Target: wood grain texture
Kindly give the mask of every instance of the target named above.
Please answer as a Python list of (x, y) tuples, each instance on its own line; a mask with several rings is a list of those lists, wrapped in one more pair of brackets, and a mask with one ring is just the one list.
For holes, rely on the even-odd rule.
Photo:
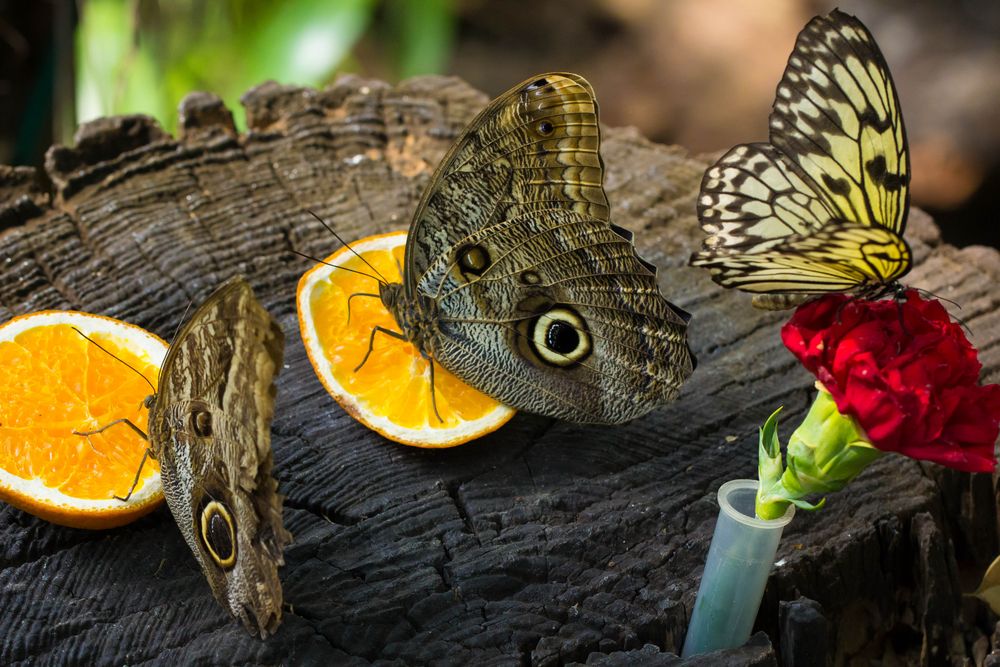
[[(613, 222), (634, 231), (640, 254), (657, 265), (664, 295), (694, 315), (688, 335), (700, 365), (675, 402), (623, 427), (581, 426), (520, 414), (499, 432), (451, 451), (416, 450), (388, 442), (349, 418), (323, 390), (302, 349), (294, 308), (295, 284), (308, 265), (291, 250), (326, 256), (337, 244), (304, 209), (314, 209), (349, 239), (405, 227), (436, 162), (487, 99), (455, 79), (417, 78), (397, 86), (347, 77), (323, 92), (264, 84), (244, 96), (251, 131), (238, 137), (228, 113), (212, 95), (195, 94), (182, 104), (182, 137), (172, 140), (146, 117), (106, 118), (81, 127), (75, 148), (51, 148), (44, 177), (4, 167), (0, 174), (0, 320), (41, 308), (73, 308), (123, 318), (169, 339), (187, 307), (231, 275), (242, 272), (285, 331), (287, 347), (272, 430), (276, 476), (286, 497), (285, 524), (295, 537), (282, 572), (287, 608), (278, 634), (264, 642), (252, 639), (216, 603), (166, 507), (127, 527), (98, 534), (54, 526), (4, 505), (0, 515), (0, 663), (78, 664), (561, 664), (667, 664), (682, 642), (715, 519), (715, 491), (723, 481), (755, 474), (756, 428), (777, 405), (786, 405), (784, 424), (798, 423), (811, 399), (811, 378), (782, 347), (777, 333), (785, 314), (754, 311), (747, 296), (718, 289), (705, 272), (684, 266), (701, 239), (693, 208), (705, 160), (648, 142), (631, 130), (607, 130), (603, 145)], [(960, 603), (958, 569), (987, 563), (997, 551), (995, 490), (990, 476), (953, 473), (886, 456), (817, 515), (800, 514), (786, 530), (757, 625), (777, 642), (779, 601), (807, 597), (822, 605), (838, 656), (866, 658), (903, 651), (934, 664), (974, 642), (977, 607)], [(918, 265), (906, 281), (960, 302), (990, 381), (1000, 380), (1000, 258), (995, 250), (944, 246), (928, 216), (914, 210), (907, 233)], [(774, 664), (771, 648), (758, 646), (734, 664)]]

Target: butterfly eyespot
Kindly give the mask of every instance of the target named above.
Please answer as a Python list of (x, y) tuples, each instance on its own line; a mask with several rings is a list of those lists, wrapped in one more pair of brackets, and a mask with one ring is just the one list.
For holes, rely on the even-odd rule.
[(540, 135), (545, 136), (551, 135), (554, 130), (554, 125), (550, 122), (546, 120), (538, 123), (537, 127), (537, 131)]
[(528, 270), (524, 271), (520, 275), (520, 280), (522, 284), (529, 285), (537, 285), (541, 283), (541, 278), (538, 273), (533, 271)]
[(533, 90), (544, 87), (544, 86), (548, 85), (548, 80), (544, 78), (539, 78), (530, 84), (525, 88), (528, 90)]
[(202, 542), (215, 564), (225, 570), (232, 568), (236, 561), (236, 545), (235, 526), (230, 512), (226, 506), (218, 501), (210, 499), (203, 507), (200, 512), (200, 537)]
[(457, 254), (459, 267), (463, 273), (472, 274), (478, 276), (482, 274), (491, 264), (491, 259), (486, 249), (478, 245), (468, 245), (460, 248)]
[(209, 411), (199, 409), (193, 412), (191, 417), (192, 425), (192, 429), (195, 434), (201, 437), (207, 437), (211, 436), (213, 432), (212, 427), (212, 415)]
[(563, 367), (571, 367), (577, 365), (590, 355), (592, 348), (591, 338), (585, 322), (577, 312), (565, 306), (556, 306), (534, 319), (530, 325), (529, 336), (531, 347), (538, 358), (547, 364)]

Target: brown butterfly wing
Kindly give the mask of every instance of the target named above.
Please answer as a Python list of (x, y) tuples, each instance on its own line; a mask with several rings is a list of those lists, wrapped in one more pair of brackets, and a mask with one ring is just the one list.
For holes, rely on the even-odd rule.
[(694, 364), (685, 340), (686, 314), (668, 303), (659, 292), (654, 268), (638, 257), (628, 232), (609, 224), (609, 205), (604, 191), (597, 104), (591, 86), (578, 75), (551, 73), (523, 82), (495, 100), (474, 120), (439, 167), (419, 206), (407, 240), (405, 278), (407, 300), (435, 320), (436, 332), (430, 352), (436, 360), (467, 383), (516, 408), (581, 422), (616, 423), (631, 419), (674, 397)]
[(159, 387), (149, 418), (152, 449), (161, 466), (164, 493), (176, 521), (221, 605), (242, 621), (249, 632), (263, 636), (273, 633), (281, 621), (282, 589), (276, 568), (283, 564), (283, 549), (292, 537), (282, 526), (282, 504), (271, 470), (270, 426), (276, 390), (273, 382), (283, 363), (283, 333), (242, 278), (234, 278), (217, 289), (196, 311), (172, 343), (161, 370)]
[(603, 188), (603, 164), (599, 152), (600, 139), (597, 105), (591, 85), (581, 76), (568, 73), (550, 73), (527, 80), (495, 99), (470, 123), (437, 168), (417, 207), (407, 240), (405, 280), (408, 293), (412, 294), (433, 261), (441, 257), (442, 250), (457, 247), (473, 231), (524, 215), (541, 214), (551, 210), (574, 211), (586, 217), (607, 222), (610, 208)]

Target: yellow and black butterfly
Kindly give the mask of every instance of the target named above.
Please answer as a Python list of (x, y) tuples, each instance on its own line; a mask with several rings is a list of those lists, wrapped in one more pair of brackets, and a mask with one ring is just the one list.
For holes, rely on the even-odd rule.
[(911, 251), (902, 237), (909, 207), (910, 160), (898, 98), (886, 62), (869, 30), (856, 18), (836, 9), (827, 16), (814, 17), (800, 33), (777, 90), (769, 122), (769, 142), (737, 145), (705, 172), (698, 201), (698, 217), (709, 236), (689, 263), (709, 268), (718, 284), (760, 294), (753, 304), (765, 308), (789, 307), (809, 296), (841, 291), (874, 298), (891, 291), (896, 281), (911, 268)]

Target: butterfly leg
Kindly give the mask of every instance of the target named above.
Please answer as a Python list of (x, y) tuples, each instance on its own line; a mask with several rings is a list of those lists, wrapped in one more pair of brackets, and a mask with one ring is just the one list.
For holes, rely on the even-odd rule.
[(99, 434), (115, 425), (122, 423), (128, 426), (145, 440), (149, 441), (147, 434), (127, 418), (120, 418), (122, 419), (117, 419), (97, 429), (85, 432), (71, 431), (75, 435), (83, 436), (90, 437), (88, 436)]
[[(86, 437), (90, 443), (90, 436), (101, 433), (115, 425), (120, 424), (124, 424), (129, 427), (145, 440), (148, 441), (148, 435), (127, 418), (122, 418), (113, 421), (97, 429), (84, 432), (72, 431), (73, 434)], [(123, 502), (127, 502), (137, 486), (142, 470), (147, 459), (151, 455), (151, 451), (147, 446), (131, 486), (127, 494), (123, 497), (114, 494), (113, 498)]]
[(392, 337), (403, 341), (407, 341), (406, 336), (399, 332), (394, 331), (381, 326), (375, 326), (372, 330), (370, 337), (368, 349), (364, 357), (359, 365), (353, 370), (356, 372), (362, 368), (369, 358), (373, 350), (375, 334), (380, 332), (392, 336)]
[(147, 447), (144, 453), (141, 461), (129, 490), (125, 496), (123, 497), (113, 494), (114, 499), (124, 502), (128, 501), (133, 493), (137, 485), (141, 475), (142, 470), (147, 459), (152, 453), (151, 449)]
[(351, 315), (351, 300), (356, 297), (368, 297), (381, 298), (379, 294), (371, 293), (353, 293), (348, 297), (347, 304), (347, 324), (350, 325)]
[[(894, 301), (897, 307), (897, 316), (901, 330), (905, 338), (913, 338), (906, 326), (903, 309), (903, 300), (899, 298), (894, 298)], [(900, 340), (897, 343), (897, 353), (902, 352), (903, 342), (904, 341)]]
[(430, 357), (426, 355), (423, 355), (430, 365), (430, 378), (432, 406), (436, 417), (438, 418), (439, 422), (443, 424), (443, 420), (439, 413), (436, 402), (434, 360)]
[(846, 306), (857, 301), (861, 299), (855, 295), (847, 295), (847, 298), (839, 304), (835, 314), (835, 321), (839, 326), (842, 322), (841, 317)]

